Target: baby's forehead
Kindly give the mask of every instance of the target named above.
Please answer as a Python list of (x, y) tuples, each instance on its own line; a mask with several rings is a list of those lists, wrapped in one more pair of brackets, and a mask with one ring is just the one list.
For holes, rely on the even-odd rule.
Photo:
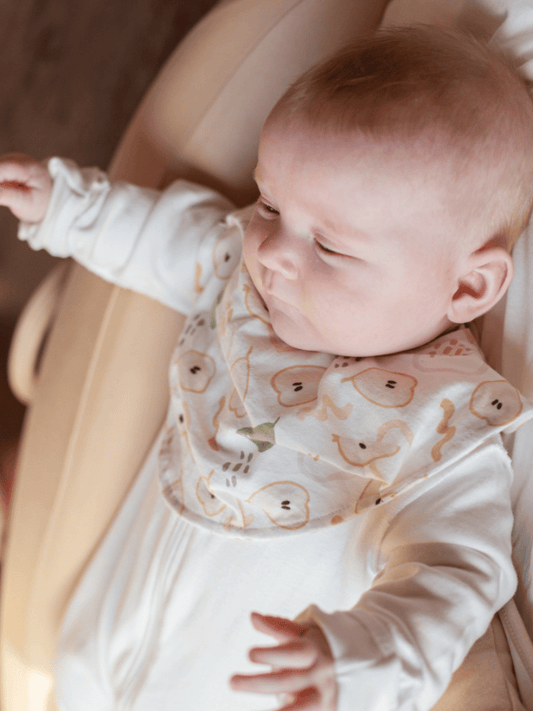
[(400, 160), (428, 166), (437, 161), (447, 162), (452, 152), (460, 150), (459, 141), (453, 138), (440, 124), (427, 121), (423, 128), (406, 129), (399, 126), (397, 130), (388, 128), (371, 130), (356, 123), (349, 127), (339, 125), (333, 112), (323, 114), (317, 122), (304, 113), (295, 114), (282, 105), (271, 112), (264, 124), (261, 133), (260, 144), (272, 139), (283, 143), (283, 150), (291, 152), (299, 151), (301, 144), (316, 144), (321, 150), (338, 149), (361, 156), (365, 154), (375, 156), (386, 165), (392, 160)]
[[(298, 158), (305, 156), (316, 162), (329, 160), (331, 155), (337, 156), (342, 162), (343, 170), (356, 173), (371, 167), (373, 173), (381, 172), (391, 177), (394, 173), (400, 183), (417, 175), (424, 175), (424, 181), (454, 192), (459, 182), (468, 181), (484, 173), (492, 153), (489, 146), (486, 157), (483, 151), (476, 151), (476, 161), (471, 160), (471, 155), (465, 151), (462, 144), (437, 124), (427, 123), (423, 129), (408, 131), (371, 131), (355, 126), (348, 129), (327, 121), (313, 122), (303, 114), (295, 116), (281, 108), (271, 113), (262, 129), (256, 178), (261, 179), (263, 163), (268, 161), (270, 171), (275, 172), (287, 157)], [(463, 191), (464, 199), (468, 201), (468, 191)]]

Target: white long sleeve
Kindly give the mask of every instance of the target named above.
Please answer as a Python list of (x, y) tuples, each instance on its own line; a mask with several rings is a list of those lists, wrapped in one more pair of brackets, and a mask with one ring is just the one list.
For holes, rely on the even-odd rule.
[(20, 223), (19, 238), (28, 242), (33, 249), (45, 249), (55, 256), (73, 258), (88, 269), (106, 280), (147, 295), (185, 314), (190, 311), (198, 287), (196, 265), (203, 245), (207, 242), (211, 254), (214, 235), (228, 229), (223, 223), (224, 216), (232, 210), (232, 204), (214, 191), (185, 181), (177, 181), (162, 192), (123, 183), (110, 183), (105, 174), (96, 168), (79, 169), (72, 161), (52, 157), (47, 165), (54, 182), (53, 191), (45, 218), (38, 224)]
[[(375, 564), (377, 573), (371, 586), (353, 609), (326, 614), (314, 605), (303, 614), (302, 619), (312, 617), (321, 625), (330, 643), (335, 659), (340, 692), (338, 711), (427, 711), (436, 703), (472, 645), (485, 632), (494, 614), (514, 595), (516, 577), (511, 561), (511, 536), (512, 518), (510, 501), (511, 467), (499, 441), (479, 449), (469, 458), (439, 476), (422, 496), (393, 505), (384, 531)], [(367, 526), (370, 550), (377, 550), (369, 541), (378, 532)]]

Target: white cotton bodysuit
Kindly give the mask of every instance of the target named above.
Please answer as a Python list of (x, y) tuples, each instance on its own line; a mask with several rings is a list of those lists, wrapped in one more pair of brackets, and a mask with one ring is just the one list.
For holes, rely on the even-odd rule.
[(469, 649), (515, 590), (516, 578), (511, 561), (511, 466), (499, 436), (531, 418), (533, 411), (514, 388), (486, 364), (469, 330), (463, 327), (417, 350), (389, 356), (360, 359), (290, 349), (275, 336), (266, 310), (251, 281), (241, 257), (243, 231), (251, 210), (233, 212), (230, 203), (210, 190), (180, 181), (161, 193), (123, 184), (110, 184), (103, 173), (54, 158), (48, 164), (55, 185), (46, 218), (37, 225), (22, 224), (18, 235), (36, 249), (43, 248), (58, 256), (71, 256), (103, 278), (151, 296), (189, 316), (170, 365), (170, 409), (164, 428), (110, 530), (73, 597), (64, 620), (56, 665), (57, 700), (62, 711), (244, 711), (276, 708), (277, 698), (232, 692), (227, 681), (233, 673), (265, 670), (247, 660), (248, 648), (273, 642), (251, 628), (250, 611), (316, 621), (321, 626), (334, 653), (339, 689), (338, 711), (426, 711), (436, 702)]

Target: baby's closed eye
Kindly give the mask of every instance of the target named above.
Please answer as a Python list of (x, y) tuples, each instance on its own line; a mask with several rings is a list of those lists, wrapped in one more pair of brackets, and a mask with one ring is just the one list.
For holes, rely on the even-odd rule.
[(322, 251), (329, 254), (336, 254), (342, 257), (342, 253), (336, 251), (328, 247), (321, 242), (319, 240), (315, 239), (315, 243), (321, 251)]
[(263, 200), (263, 199), (259, 198), (257, 205), (258, 205), (260, 214), (264, 217), (268, 219), (270, 217), (279, 215), (279, 211), (274, 208), (273, 206)]

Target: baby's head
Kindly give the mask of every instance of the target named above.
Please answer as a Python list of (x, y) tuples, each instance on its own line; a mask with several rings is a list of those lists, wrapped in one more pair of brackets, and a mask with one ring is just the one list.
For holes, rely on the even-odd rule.
[(269, 116), (262, 131), (256, 177), (261, 194), (245, 237), (244, 257), (253, 280), (269, 310), (274, 330), (281, 339), (297, 348), (354, 356), (381, 355), (422, 345), (458, 323), (470, 321), (488, 310), (503, 296), (512, 278), (513, 266), (509, 250), (527, 223), (533, 204), (533, 105), (525, 85), (508, 60), (493, 50), (458, 32), (422, 26), (385, 31), (348, 49), (301, 77), (284, 95)]

